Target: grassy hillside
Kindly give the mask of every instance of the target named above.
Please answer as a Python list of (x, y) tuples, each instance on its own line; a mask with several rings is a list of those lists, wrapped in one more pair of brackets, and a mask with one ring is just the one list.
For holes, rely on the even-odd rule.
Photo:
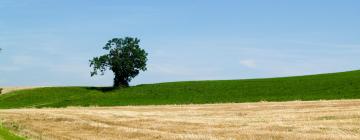
[(18, 91), (0, 96), (0, 108), (44, 107), (88, 106), (111, 106), (134, 105), (149, 105), (172, 104), (192, 104), (215, 103), (244, 102), (271, 101), (306, 100), (333, 99), (360, 99), (360, 71), (352, 71), (340, 73), (293, 77), (264, 79), (242, 80), (208, 81), (203, 81), (181, 82), (141, 85), (125, 89), (111, 90), (107, 88), (71, 87), (58, 87), (46, 88)]

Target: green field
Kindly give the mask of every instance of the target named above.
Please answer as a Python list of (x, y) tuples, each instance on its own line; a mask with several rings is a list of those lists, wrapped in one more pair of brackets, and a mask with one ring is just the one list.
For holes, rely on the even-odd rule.
[(335, 99), (360, 99), (360, 71), (352, 71), (339, 73), (292, 77), (261, 79), (239, 80), (203, 81), (178, 82), (154, 84), (140, 85), (125, 89), (119, 89), (113, 90), (109, 88), (73, 87), (53, 87), (28, 90), (18, 91), (0, 96), (0, 108), (4, 109), (7, 108), (47, 107), (85, 106), (113, 106), (136, 105), (152, 105), (175, 104), (194, 104), (217, 103), (234, 103), (247, 102), (270, 101), (310, 100), (317, 100), (324, 99), (328, 100)]
[(23, 140), (25, 139), (13, 134), (8, 130), (5, 128), (4, 129), (0, 123), (0, 140)]

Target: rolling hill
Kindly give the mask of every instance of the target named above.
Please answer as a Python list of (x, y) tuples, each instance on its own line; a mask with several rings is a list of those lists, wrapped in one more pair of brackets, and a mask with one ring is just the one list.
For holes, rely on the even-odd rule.
[(139, 105), (187, 104), (231, 103), (267, 101), (313, 100), (351, 99), (360, 99), (360, 71), (346, 72), (327, 74), (278, 78), (240, 80), (201, 81), (176, 82), (155, 84), (140, 85), (125, 89), (117, 89), (93, 87), (53, 87), (32, 89), (16, 91), (0, 96), (0, 109), (17, 108), (29, 108), (34, 107), (38, 108), (47, 107), (87, 106), (116, 106)]

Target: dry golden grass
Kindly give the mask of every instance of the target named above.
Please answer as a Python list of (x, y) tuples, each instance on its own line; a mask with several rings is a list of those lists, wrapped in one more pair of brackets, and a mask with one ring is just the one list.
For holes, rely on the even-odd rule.
[(20, 90), (28, 89), (39, 88), (37, 87), (28, 86), (26, 87), (0, 87), (1, 88), (3, 89), (1, 93), (1, 94), (5, 94), (13, 91)]
[(102, 107), (80, 108), (76, 107), (61, 109), (22, 109), (0, 110), (0, 117), (4, 124), (23, 135), (26, 135), (34, 139), (80, 139), (94, 140), (103, 139), (113, 140), (120, 139), (196, 139), (202, 140), (215, 139), (335, 139), (360, 139), (360, 100), (340, 100), (336, 101), (312, 101), (274, 102), (227, 104), (202, 105), (156, 106)]

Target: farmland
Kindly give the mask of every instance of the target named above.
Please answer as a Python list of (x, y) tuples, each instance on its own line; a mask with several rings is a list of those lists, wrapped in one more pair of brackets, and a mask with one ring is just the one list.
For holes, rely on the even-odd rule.
[(337, 139), (360, 139), (360, 100), (334, 100), (332, 101), (307, 101), (273, 102), (247, 103), (227, 104), (185, 105), (145, 106), (105, 107), (75, 107), (55, 109), (54, 108), (38, 109), (20, 109), (0, 110), (0, 117), (3, 121), (5, 126), (12, 128), (19, 134), (27, 136), (33, 139), (55, 140), (80, 139), (176, 139)]
[(315, 100), (360, 99), (360, 71), (352, 71), (348, 72), (304, 76), (277, 78), (241, 80), (200, 81), (177, 82), (154, 84), (140, 85), (124, 89), (116, 89), (97, 87), (51, 87), (16, 91), (0, 96), (0, 108), (6, 109), (15, 108), (30, 108), (80, 106), (117, 106), (140, 105), (158, 105), (181, 104), (201, 104), (224, 103), (236, 103), (249, 102), (272, 101)]
[(0, 95), (0, 123), (4, 126), (0, 128), (0, 139), (23, 139), (13, 133), (32, 139), (113, 139), (121, 138), (126, 139), (269, 139), (360, 139), (360, 70), (348, 72), (278, 78), (239, 80), (201, 81), (192, 81), (139, 85), (123, 89), (115, 89), (107, 87), (48, 87), (34, 88), (30, 87), (6, 89), (7, 93)]

